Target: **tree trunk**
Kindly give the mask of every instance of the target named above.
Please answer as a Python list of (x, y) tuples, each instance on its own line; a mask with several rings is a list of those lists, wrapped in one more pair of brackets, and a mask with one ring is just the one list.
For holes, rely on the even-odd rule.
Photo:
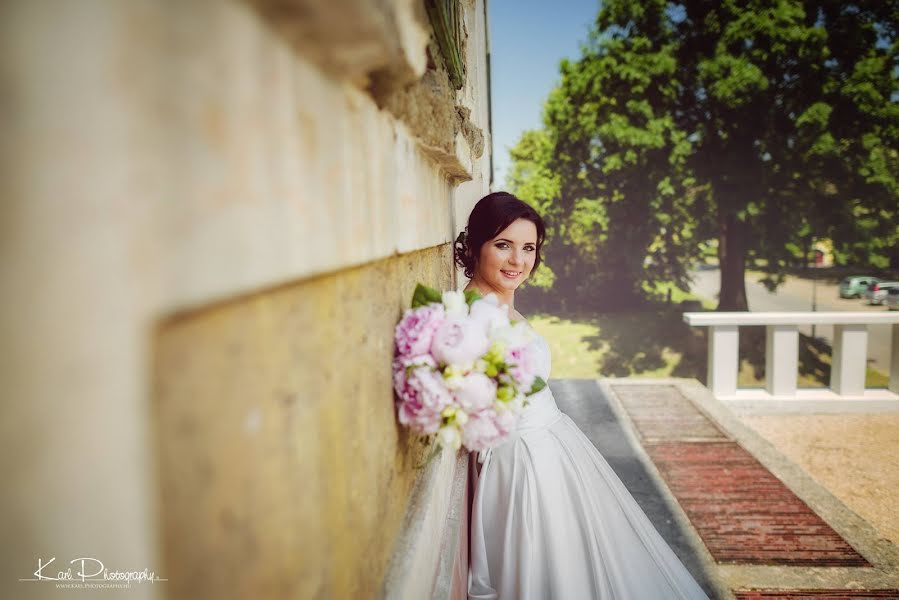
[(721, 283), (717, 311), (748, 311), (745, 285), (746, 236), (747, 234), (746, 225), (738, 220), (734, 214), (719, 217), (719, 236), (718, 253)]

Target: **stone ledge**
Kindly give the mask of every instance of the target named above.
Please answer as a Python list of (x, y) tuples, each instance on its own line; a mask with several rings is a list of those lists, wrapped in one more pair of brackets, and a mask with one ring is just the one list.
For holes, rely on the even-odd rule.
[(313, 0), (245, 0), (302, 55), (316, 63), (337, 79), (349, 81), (361, 88), (366, 88), (376, 79), (379, 86), (394, 88), (410, 83), (422, 75), (427, 67), (425, 49), (429, 40), (430, 28), (422, 2), (407, 0), (388, 2), (367, 2), (363, 0), (331, 0), (324, 2)]
[(458, 529), (464, 497), (464, 487), (467, 483), (468, 453), (463, 450), (457, 453), (444, 450), (426, 465), (411, 494), (401, 532), (394, 546), (393, 556), (379, 596), (383, 598), (416, 600), (429, 597), (448, 598), (450, 593), (453, 564), (447, 557), (455, 557), (458, 537)]

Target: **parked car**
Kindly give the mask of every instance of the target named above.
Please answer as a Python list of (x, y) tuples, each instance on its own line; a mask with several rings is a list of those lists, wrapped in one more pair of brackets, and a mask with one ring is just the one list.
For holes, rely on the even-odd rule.
[(870, 284), (864, 295), (870, 304), (875, 305), (883, 304), (883, 303), (887, 296), (889, 290), (896, 287), (899, 287), (899, 282), (889, 282), (879, 281)]
[(843, 279), (839, 286), (839, 294), (841, 298), (860, 298), (867, 290), (870, 284), (880, 282), (880, 279), (872, 276), (850, 276)]
[(886, 298), (884, 302), (889, 310), (899, 310), (899, 287), (895, 287), (890, 289), (889, 288)]

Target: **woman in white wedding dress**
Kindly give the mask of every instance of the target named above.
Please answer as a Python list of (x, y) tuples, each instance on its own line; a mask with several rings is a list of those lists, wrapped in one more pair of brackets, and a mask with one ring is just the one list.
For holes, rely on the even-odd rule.
[[(707, 597), (670, 548), (603, 457), (568, 416), (560, 412), (548, 387), (529, 397), (530, 404), (524, 409), (516, 431), (499, 447), (483, 452), (471, 509), (469, 599), (585, 600), (590, 599), (662, 600)], [(499, 192), (483, 197), (473, 209), (466, 230), (455, 242), (455, 260), (471, 281), (465, 289), (497, 294), (500, 303), (508, 305), (512, 320), (525, 320), (514, 308), (514, 291), (539, 264), (545, 229), (541, 217), (528, 205), (509, 193)], [(547, 342), (537, 334), (539, 359), (538, 376), (549, 379), (551, 359)]]

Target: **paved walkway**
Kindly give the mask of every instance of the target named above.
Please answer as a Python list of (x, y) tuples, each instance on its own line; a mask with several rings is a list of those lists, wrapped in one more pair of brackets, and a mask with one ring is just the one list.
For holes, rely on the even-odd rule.
[(666, 540), (712, 598), (760, 599), (765, 598), (899, 598), (899, 550), (768, 443), (712, 397), (706, 388), (693, 379), (644, 380), (629, 378), (596, 380), (551, 380), (550, 385), (561, 409), (574, 419), (612, 466)]

